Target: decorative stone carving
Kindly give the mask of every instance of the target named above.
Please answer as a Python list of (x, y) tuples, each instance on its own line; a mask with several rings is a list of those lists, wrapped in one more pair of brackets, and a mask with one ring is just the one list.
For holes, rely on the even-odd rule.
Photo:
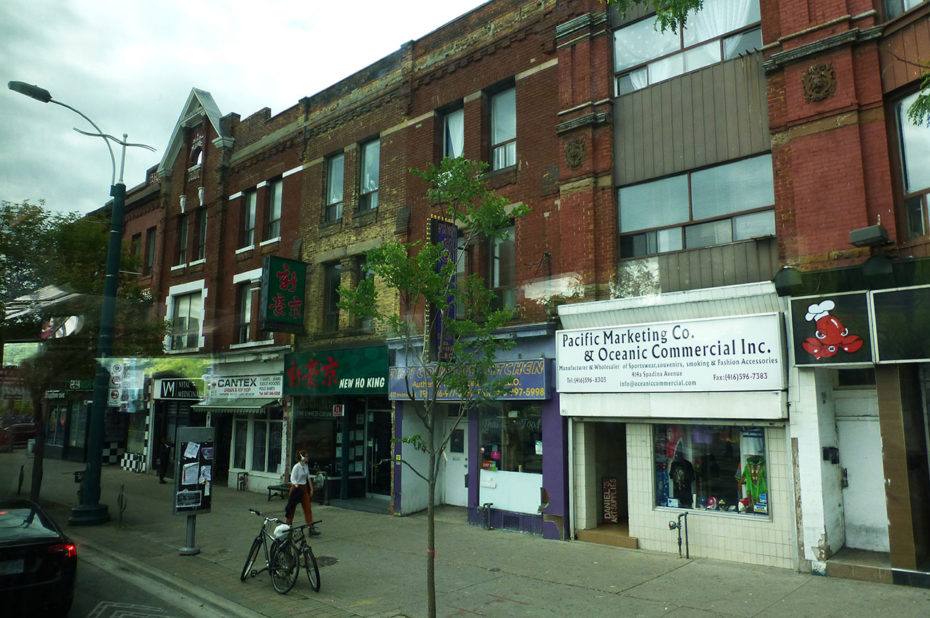
[(575, 138), (567, 142), (565, 146), (565, 156), (567, 165), (572, 169), (577, 169), (584, 163), (586, 155), (586, 145), (584, 140), (580, 138)]
[(810, 103), (822, 101), (834, 95), (836, 88), (836, 77), (834, 69), (830, 64), (815, 64), (808, 67), (802, 75), (802, 83), (805, 100)]

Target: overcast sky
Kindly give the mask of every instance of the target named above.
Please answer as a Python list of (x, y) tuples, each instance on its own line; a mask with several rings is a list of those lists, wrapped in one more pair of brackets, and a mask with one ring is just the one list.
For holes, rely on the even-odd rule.
[[(89, 212), (108, 201), (112, 167), (103, 139), (76, 134), (72, 129), (93, 130), (80, 116), (60, 106), (41, 103), (6, 88), (9, 81), (22, 81), (45, 88), (55, 99), (83, 111), (106, 133), (156, 147), (155, 153), (135, 148), (127, 149), (124, 180), (128, 189), (144, 181), (145, 170), (159, 162), (192, 86), (211, 92), (222, 114), (236, 112), (244, 118), (267, 105), (274, 115), (319, 91), (480, 5), (486, 0), (166, 0), (1, 0), (0, 13), (0, 200), (37, 202), (43, 198), (51, 210)], [(119, 147), (114, 146), (118, 176), (120, 161)]]

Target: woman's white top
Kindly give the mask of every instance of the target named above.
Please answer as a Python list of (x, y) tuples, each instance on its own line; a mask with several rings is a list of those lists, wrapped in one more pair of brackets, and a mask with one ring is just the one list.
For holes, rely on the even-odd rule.
[(299, 462), (293, 466), (291, 473), (291, 483), (294, 485), (303, 485), (307, 483), (309, 478), (309, 465)]

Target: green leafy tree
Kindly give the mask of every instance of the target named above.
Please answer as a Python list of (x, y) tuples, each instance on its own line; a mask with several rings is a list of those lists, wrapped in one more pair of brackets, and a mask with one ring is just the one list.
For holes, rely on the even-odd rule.
[[(426, 457), (426, 465), (402, 458), (402, 463), (427, 484), (427, 587), (429, 616), (436, 616), (435, 571), (435, 516), (436, 489), (443, 453), (456, 426), (471, 409), (504, 393), (507, 383), (493, 374), (497, 352), (513, 344), (494, 335), (515, 316), (515, 310), (498, 308), (493, 294), (478, 275), (456, 278), (457, 262), (462, 259), (455, 247), (421, 241), (410, 243), (391, 241), (367, 253), (367, 268), (375, 278), (364, 278), (352, 289), (340, 287), (341, 307), (359, 319), (373, 319), (388, 336), (400, 339), (407, 368), (407, 391), (410, 401), (404, 401), (405, 408), (415, 412), (424, 433), (406, 436), (401, 440)], [(456, 224), (467, 245), (502, 237), (503, 230), (528, 211), (524, 204), (508, 210), (508, 201), (485, 188), (483, 177), (487, 164), (463, 159), (447, 159), (425, 171), (410, 171), (428, 184), (430, 201), (444, 204), (445, 215)], [(452, 428), (447, 430), (445, 408), (440, 412), (439, 392), (451, 392), (458, 393), (457, 414)], [(413, 377), (430, 385), (426, 392), (413, 388)], [(464, 312), (453, 314), (457, 299)]]
[(661, 31), (670, 30), (674, 32), (685, 25), (690, 11), (698, 11), (703, 5), (703, 0), (602, 0), (608, 5), (616, 6), (623, 16), (633, 7), (644, 7), (655, 11), (656, 17), (656, 25)]
[[(33, 499), (38, 499), (41, 487), (47, 409), (42, 402), (48, 390), (62, 387), (69, 378), (91, 378), (96, 370), (96, 352), (109, 230), (108, 212), (99, 211), (83, 217), (76, 214), (60, 215), (47, 210), (43, 205), (5, 203), (0, 211), (2, 252), (0, 259), (4, 277), (0, 278), (0, 300), (7, 301), (52, 284), (73, 293), (67, 301), (44, 310), (40, 305), (17, 324), (3, 322), (4, 342), (8, 333), (15, 332), (20, 340), (27, 334), (42, 342), (38, 354), (18, 364), (18, 375), (32, 401), (37, 432), (31, 494)], [(161, 354), (165, 323), (150, 319), (152, 303), (132, 275), (123, 274), (119, 285), (114, 332), (114, 356), (149, 356)], [(40, 340), (41, 322), (50, 318), (63, 319), (74, 315), (79, 327), (67, 335)], [(124, 253), (121, 263), (128, 274), (137, 269), (136, 258)]]

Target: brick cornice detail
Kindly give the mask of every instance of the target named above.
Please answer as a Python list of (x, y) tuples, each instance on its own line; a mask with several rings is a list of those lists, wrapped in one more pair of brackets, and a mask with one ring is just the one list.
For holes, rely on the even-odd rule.
[(592, 30), (597, 27), (601, 26), (607, 22), (607, 16), (606, 12), (595, 14), (588, 13), (572, 19), (556, 26), (556, 36), (557, 44), (560, 46), (566, 43), (565, 38), (572, 37), (573, 39), (582, 38), (590, 38), (593, 34)]
[(556, 133), (561, 134), (589, 126), (596, 126), (610, 123), (610, 115), (606, 113), (590, 113), (564, 122), (556, 126)]
[(882, 35), (883, 26), (877, 26), (863, 30), (858, 28), (846, 31), (788, 50), (774, 53), (766, 60), (762, 64), (767, 75), (783, 69), (786, 65), (803, 60), (812, 56), (820, 55), (830, 50), (849, 45), (858, 44), (879, 39)]

